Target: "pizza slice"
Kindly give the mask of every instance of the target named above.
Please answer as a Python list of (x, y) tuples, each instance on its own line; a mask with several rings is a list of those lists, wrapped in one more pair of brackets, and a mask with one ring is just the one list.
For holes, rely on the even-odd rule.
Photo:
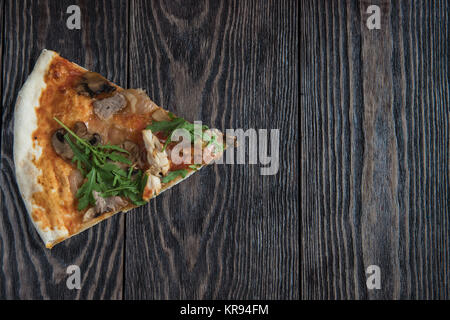
[(14, 137), (14, 159), (17, 182), (27, 210), (36, 229), (48, 248), (82, 231), (119, 212), (123, 212), (142, 205), (186, 178), (207, 164), (221, 157), (225, 148), (234, 144), (234, 137), (226, 137), (219, 131), (200, 124), (193, 124), (156, 105), (142, 89), (124, 89), (110, 82), (100, 75), (89, 71), (61, 57), (55, 51), (43, 50), (32, 72), (20, 91), (15, 108)]

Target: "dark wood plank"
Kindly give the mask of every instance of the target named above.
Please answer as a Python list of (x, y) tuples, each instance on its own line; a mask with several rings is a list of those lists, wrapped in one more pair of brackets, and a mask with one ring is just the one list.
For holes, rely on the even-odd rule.
[[(4, 8), (5, 4), (4, 0), (0, 0), (0, 24), (1, 28), (0, 33), (0, 69), (3, 75), (3, 52), (4, 30)], [(3, 90), (2, 92), (3, 84), (3, 78), (4, 77), (0, 76), (0, 96), (1, 102), (3, 99)], [(3, 198), (2, 194), (0, 192), (0, 208), (2, 208)], [(3, 128), (3, 123), (4, 122), (0, 121), (0, 135), (1, 137), (2, 126)], [(0, 110), (2, 114), (3, 112), (3, 103), (0, 104)], [(0, 157), (1, 155), (1, 138), (0, 140)]]
[[(5, 2), (4, 0), (0, 0), (0, 27), (1, 25), (0, 32), (0, 70), (4, 71), (3, 70), (3, 48), (4, 30), (4, 23), (3, 25), (4, 19), (4, 10)], [(2, 77), (0, 77), (0, 91), (2, 95), (2, 88), (3, 86), (2, 81)], [(2, 126), (2, 122), (0, 122), (0, 133)], [(3, 105), (2, 105), (0, 110), (3, 110)], [(2, 96), (0, 96), (1, 100)], [(1, 202), (1, 197), (0, 200)]]
[[(450, 273), (448, 196), (449, 117), (448, 56), (448, 1), (301, 1), (300, 45), (301, 85), (301, 141), (302, 237), (301, 298), (306, 299), (448, 299), (450, 295)], [(365, 24), (367, 17), (366, 10), (371, 3), (381, 6), (381, 30), (368, 30)], [(381, 269), (381, 290), (367, 290), (365, 269), (370, 265), (378, 265)]]
[[(121, 214), (57, 246), (51, 250), (46, 249), (30, 222), (16, 185), (12, 152), (14, 106), (18, 92), (31, 71), (38, 56), (43, 48), (56, 50), (64, 57), (90, 69), (101, 73), (118, 84), (125, 85), (127, 76), (127, 4), (122, 1), (21, 1), (7, 0), (5, 8), (5, 36), (2, 101), (1, 164), (0, 188), (1, 192), (0, 244), (0, 256), (2, 267), (0, 274), (0, 298), (56, 298), (61, 299), (84, 298), (103, 298), (118, 299), (122, 298), (124, 220)], [(66, 286), (66, 268), (73, 263), (80, 266), (82, 278), (81, 290), (68, 290)], [(79, 5), (82, 12), (82, 27), (79, 31), (66, 29), (67, 7), (73, 4)]]
[(279, 128), (282, 141), (280, 148), (280, 172), (273, 176), (261, 176), (256, 165), (213, 165), (159, 196), (148, 205), (126, 216), (126, 232), (125, 299), (299, 299), (299, 284), (298, 167), (297, 163), (298, 127), (297, 1), (142, 1), (136, 0), (131, 2), (130, 48), (130, 87), (144, 87), (156, 102), (190, 121), (198, 120), (222, 130), (226, 128)]

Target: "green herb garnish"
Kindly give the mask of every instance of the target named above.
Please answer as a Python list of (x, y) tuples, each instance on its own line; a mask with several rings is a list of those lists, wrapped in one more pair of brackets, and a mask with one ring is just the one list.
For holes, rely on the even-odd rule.
[(180, 169), (182, 170), (177, 170), (169, 172), (166, 176), (161, 179), (162, 183), (167, 183), (171, 181), (180, 176), (183, 178), (185, 178), (188, 173), (188, 170), (184, 169)]
[[(162, 121), (154, 122), (146, 127), (146, 129), (150, 129), (153, 132), (162, 132), (168, 137), (163, 147), (162, 151), (164, 151), (167, 146), (171, 141), (172, 136), (175, 130), (179, 129), (183, 129), (187, 130), (191, 138), (191, 142), (195, 142), (195, 139), (202, 138), (203, 134), (202, 135), (203, 130), (207, 130), (209, 128), (206, 125), (200, 126), (201, 131), (196, 128), (198, 125), (190, 123), (182, 118), (176, 117), (171, 113), (169, 111), (169, 116), (171, 120), (167, 121)], [(201, 132), (199, 136), (195, 129)]]
[[(119, 196), (127, 198), (135, 205), (141, 205), (147, 203), (142, 198), (142, 193), (147, 181), (147, 175), (141, 170), (132, 167), (132, 162), (122, 154), (130, 154), (126, 150), (114, 145), (99, 145), (93, 146), (86, 140), (78, 136), (64, 124), (55, 117), (54, 120), (64, 128), (68, 132), (64, 137), (71, 148), (74, 154), (72, 161), (87, 180), (78, 190), (76, 196), (78, 200), (78, 210), (82, 210), (86, 208), (90, 205), (95, 205), (95, 200), (93, 195), (93, 191), (99, 192), (102, 197)], [(112, 162), (119, 162), (124, 163), (130, 166), (127, 172)]]

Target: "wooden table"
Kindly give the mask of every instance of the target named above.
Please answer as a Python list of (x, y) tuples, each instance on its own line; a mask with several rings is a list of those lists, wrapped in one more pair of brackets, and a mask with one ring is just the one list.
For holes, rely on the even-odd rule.
[[(356, 1), (304, 1), (300, 3), (300, 34), (301, 196), (301, 299), (450, 299), (449, 153), (449, 103), (448, 52), (449, 34), (448, 23), (449, 1), (372, 0)], [(368, 290), (366, 269), (373, 264), (380, 267), (381, 288)], [(368, 29), (366, 23), (370, 15), (366, 13), (369, 5), (379, 5), (382, 29)]]
[[(91, 1), (62, 0), (45, 1), (0, 0), (2, 120), (1, 124), (0, 271), (0, 298), (55, 299), (299, 299), (299, 180), (298, 65), (298, 3), (294, 1)], [(120, 214), (49, 250), (44, 248), (26, 213), (15, 179), (12, 155), (14, 105), (19, 91), (43, 48), (53, 49), (69, 60), (105, 76), (123, 87), (143, 87), (156, 103), (191, 121), (200, 120), (219, 129), (233, 128), (280, 129), (280, 173), (270, 176), (260, 176), (260, 165), (212, 165), (155, 199), (149, 204), (126, 214)], [(81, 290), (70, 290), (66, 287), (67, 267), (74, 264), (80, 267), (82, 279)], [(81, 30), (69, 30), (65, 23), (70, 15), (65, 12), (70, 4), (81, 7)]]

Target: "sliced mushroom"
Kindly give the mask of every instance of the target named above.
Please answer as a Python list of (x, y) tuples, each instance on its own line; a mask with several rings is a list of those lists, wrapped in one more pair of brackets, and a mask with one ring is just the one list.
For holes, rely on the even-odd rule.
[(79, 84), (75, 88), (78, 94), (93, 97), (103, 93), (110, 93), (116, 90), (116, 88), (110, 84), (107, 80), (97, 73), (91, 72), (86, 72), (83, 76)]
[(124, 108), (126, 107), (127, 101), (124, 95), (120, 93), (116, 93), (116, 94), (108, 98), (103, 99), (94, 101), (93, 105), (94, 107), (94, 113), (102, 120), (108, 120), (110, 117)]
[[(53, 148), (58, 155), (67, 160), (71, 160), (74, 154), (72, 150), (67, 142), (64, 137), (67, 132), (64, 128), (59, 128), (61, 129), (56, 130), (52, 136), (51, 140)], [(101, 143), (101, 136), (96, 133), (91, 134), (88, 130), (84, 122), (76, 122), (72, 129), (76, 135), (80, 137), (89, 141), (92, 145), (96, 145)], [(72, 137), (69, 138), (74, 141)]]
[(74, 155), (72, 150), (67, 142), (64, 137), (67, 132), (64, 128), (60, 128), (53, 133), (51, 140), (54, 151), (60, 156), (65, 159), (68, 160), (72, 159)]
[(150, 166), (149, 170), (153, 174), (157, 176), (163, 176), (169, 171), (170, 165), (167, 154), (166, 152), (162, 150), (163, 148), (158, 138), (154, 135), (153, 135), (151, 130), (147, 129), (142, 131), (143, 133), (143, 138), (147, 152), (147, 160)]
[(75, 123), (73, 127), (73, 131), (80, 137), (83, 138), (88, 134), (88, 130), (84, 122), (79, 121)]
[(94, 133), (88, 140), (89, 143), (94, 146), (100, 144), (101, 144), (102, 140), (100, 135), (98, 133)]
[(101, 136), (97, 133), (93, 133), (93, 134), (89, 132), (84, 122), (79, 122), (74, 123), (74, 127), (73, 130), (77, 136), (78, 136), (88, 141), (93, 146), (101, 143), (102, 141)]

